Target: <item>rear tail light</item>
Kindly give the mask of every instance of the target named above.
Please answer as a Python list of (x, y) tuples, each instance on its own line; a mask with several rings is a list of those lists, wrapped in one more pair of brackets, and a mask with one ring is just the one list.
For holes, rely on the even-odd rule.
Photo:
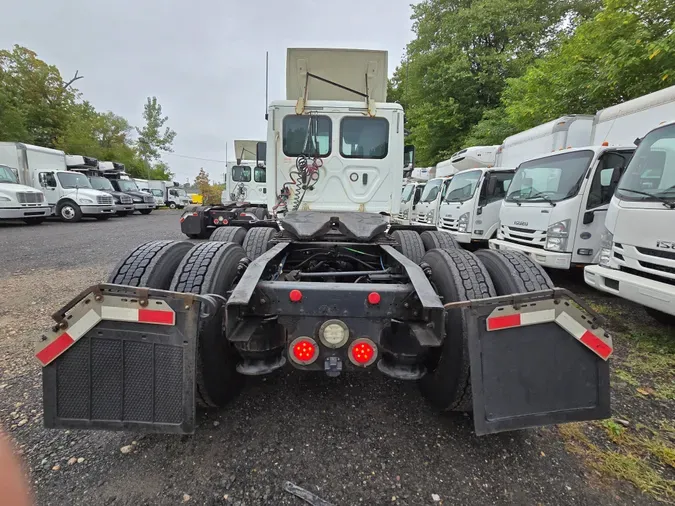
[(381, 299), (381, 297), (379, 293), (375, 292), (371, 292), (370, 294), (369, 292), (367, 299), (369, 304), (374, 305), (376, 305), (380, 303)]
[(301, 301), (303, 296), (301, 291), (296, 289), (294, 289), (290, 291), (289, 296), (290, 301), (296, 303)]
[(289, 353), (291, 360), (300, 365), (309, 365), (316, 361), (319, 355), (319, 348), (315, 340), (309, 337), (299, 337), (292, 341), (289, 348)]
[(372, 364), (377, 358), (377, 348), (374, 342), (367, 338), (358, 338), (350, 346), (348, 355), (351, 362), (355, 365), (361, 367), (366, 367)]

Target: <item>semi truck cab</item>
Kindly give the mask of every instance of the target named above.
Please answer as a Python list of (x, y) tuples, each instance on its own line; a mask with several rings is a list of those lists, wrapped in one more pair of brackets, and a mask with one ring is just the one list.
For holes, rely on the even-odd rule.
[(516, 250), (524, 253), (545, 267), (559, 269), (568, 269), (573, 265), (590, 264), (598, 252), (604, 227), (604, 217), (617, 184), (634, 151), (634, 147), (619, 147), (597, 146), (562, 150), (552, 155), (538, 158), (519, 164), (499, 213), (500, 226), (496, 238), (489, 241), (490, 248), (497, 250)]
[(66, 222), (73, 222), (78, 221), (83, 217), (92, 217), (102, 220), (107, 219), (115, 213), (113, 197), (107, 193), (93, 189), (87, 177), (78, 172), (57, 170), (53, 171), (44, 170), (35, 173), (37, 184), (43, 189), (48, 203), (54, 207), (56, 215)]
[(454, 176), (440, 205), (438, 221), (437, 223), (439, 230), (447, 232), (454, 236), (457, 241), (464, 244), (487, 241), (495, 235), (499, 226), (499, 212), (504, 198), (514, 177), (515, 169), (503, 168), (476, 168), (460, 172)]
[(642, 304), (653, 317), (662, 322), (675, 323), (675, 225), (675, 130), (675, 122), (670, 122), (651, 131), (642, 139), (611, 200), (604, 223), (606, 228), (597, 260), (600, 264), (586, 267), (584, 272), (585, 282), (597, 289)]

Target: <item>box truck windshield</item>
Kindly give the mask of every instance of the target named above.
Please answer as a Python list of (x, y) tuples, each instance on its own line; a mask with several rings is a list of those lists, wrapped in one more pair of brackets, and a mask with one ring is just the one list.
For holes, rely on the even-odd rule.
[(429, 182), (425, 187), (420, 199), (420, 202), (433, 202), (438, 196), (443, 180), (441, 179), (434, 179)]
[(584, 176), (594, 155), (590, 149), (568, 153), (555, 155), (523, 163), (519, 166), (511, 184), (506, 198), (506, 202), (514, 202), (544, 200), (553, 203), (573, 197), (577, 194)]
[(63, 188), (92, 188), (88, 178), (81, 174), (62, 172), (58, 172), (57, 176), (60, 183)]
[(461, 172), (454, 176), (446, 193), (445, 202), (462, 202), (471, 199), (474, 193), (483, 171), (475, 170), (469, 170), (471, 171)]
[(620, 183), (617, 194), (620, 199), (628, 201), (663, 201), (675, 205), (675, 123), (652, 131), (646, 136), (640, 144)]
[(93, 176), (95, 177), (90, 177), (91, 186), (95, 189), (103, 191), (115, 191), (112, 185), (108, 179), (103, 177), (97, 176)]
[(124, 192), (139, 191), (139, 189), (135, 182), (131, 180), (124, 180), (121, 179), (117, 180), (120, 190), (120, 191)]
[(403, 190), (402, 197), (402, 201), (403, 203), (407, 203), (412, 197), (413, 193), (415, 189), (415, 184), (408, 184)]

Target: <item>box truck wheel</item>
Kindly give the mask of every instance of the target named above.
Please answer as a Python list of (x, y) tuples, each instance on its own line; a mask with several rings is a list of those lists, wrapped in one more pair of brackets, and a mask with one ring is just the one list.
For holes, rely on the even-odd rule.
[(412, 230), (396, 230), (390, 235), (397, 242), (395, 248), (414, 263), (419, 264), (425, 253), (424, 244), (419, 234)]
[(77, 222), (81, 221), (82, 217), (82, 213), (80, 207), (75, 203), (71, 201), (65, 201), (58, 204), (57, 207), (56, 213), (62, 221), (67, 222)]
[(268, 227), (254, 227), (249, 230), (243, 242), (243, 247), (246, 252), (247, 257), (253, 261), (255, 259), (264, 253), (269, 249), (269, 242), (277, 232), (276, 229)]
[(497, 295), (506, 295), (550, 289), (554, 289), (554, 284), (543, 268), (524, 254), (517, 252), (489, 250), (485, 249), (475, 253), (487, 270), (493, 282)]
[(242, 245), (247, 234), (247, 230), (242, 227), (231, 227), (223, 226), (216, 229), (211, 235), (210, 239), (211, 241), (230, 242), (237, 244)]
[(44, 217), (35, 217), (31, 218), (26, 218), (22, 221), (28, 225), (38, 225), (44, 222), (47, 219)]
[(433, 249), (439, 249), (437, 248), (446, 249), (459, 248), (460, 246), (456, 239), (450, 234), (438, 231), (424, 231), (420, 235), (426, 251)]
[(139, 210), (140, 214), (145, 215), (149, 215), (152, 211), (152, 209), (141, 209), (143, 210)]
[(661, 324), (675, 326), (675, 315), (671, 315), (654, 309), (645, 307), (646, 312), (654, 319)]
[[(241, 385), (242, 378), (236, 371), (238, 356), (232, 344), (224, 338), (222, 325), (223, 317), (219, 314), (205, 321), (200, 321), (197, 345), (196, 390), (196, 402), (203, 407), (221, 407), (237, 393)], [(237, 244), (208, 241), (194, 246), (183, 259), (177, 269), (169, 290), (199, 294), (216, 294), (225, 296), (237, 279), (239, 262), (246, 256), (244, 249)]]
[[(472, 398), (470, 381), (469, 354), (467, 338), (465, 331), (470, 315), (467, 309), (452, 309), (446, 311), (445, 324), (446, 335), (442, 346), (430, 355), (426, 365), (428, 372), (420, 381), (420, 387), (423, 394), (434, 406), (443, 411), (472, 411)], [(431, 268), (430, 280), (444, 303), (492, 297), (495, 293), (489, 274), (478, 258), (470, 252), (458, 248), (445, 250), (441, 249), (434, 249), (426, 253), (422, 261), (422, 266)]]
[(171, 209), (175, 209), (177, 208), (177, 204), (174, 202), (169, 202), (168, 207)]
[(194, 245), (189, 242), (166, 240), (146, 242), (139, 246), (122, 259), (112, 271), (108, 278), (108, 283), (167, 290), (170, 285), (176, 270), (182, 259)]

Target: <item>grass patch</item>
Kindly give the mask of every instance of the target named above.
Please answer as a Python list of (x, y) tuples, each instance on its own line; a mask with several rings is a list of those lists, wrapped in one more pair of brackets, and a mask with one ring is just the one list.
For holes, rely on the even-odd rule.
[(562, 436), (569, 451), (582, 457), (590, 468), (602, 476), (629, 482), (638, 489), (658, 500), (667, 503), (675, 503), (675, 481), (667, 477), (670, 472), (667, 468), (675, 468), (675, 448), (667, 436), (674, 433), (668, 422), (662, 422), (667, 429), (662, 432), (647, 428), (625, 427), (614, 418), (591, 424), (576, 423), (559, 426), (558, 430)]

